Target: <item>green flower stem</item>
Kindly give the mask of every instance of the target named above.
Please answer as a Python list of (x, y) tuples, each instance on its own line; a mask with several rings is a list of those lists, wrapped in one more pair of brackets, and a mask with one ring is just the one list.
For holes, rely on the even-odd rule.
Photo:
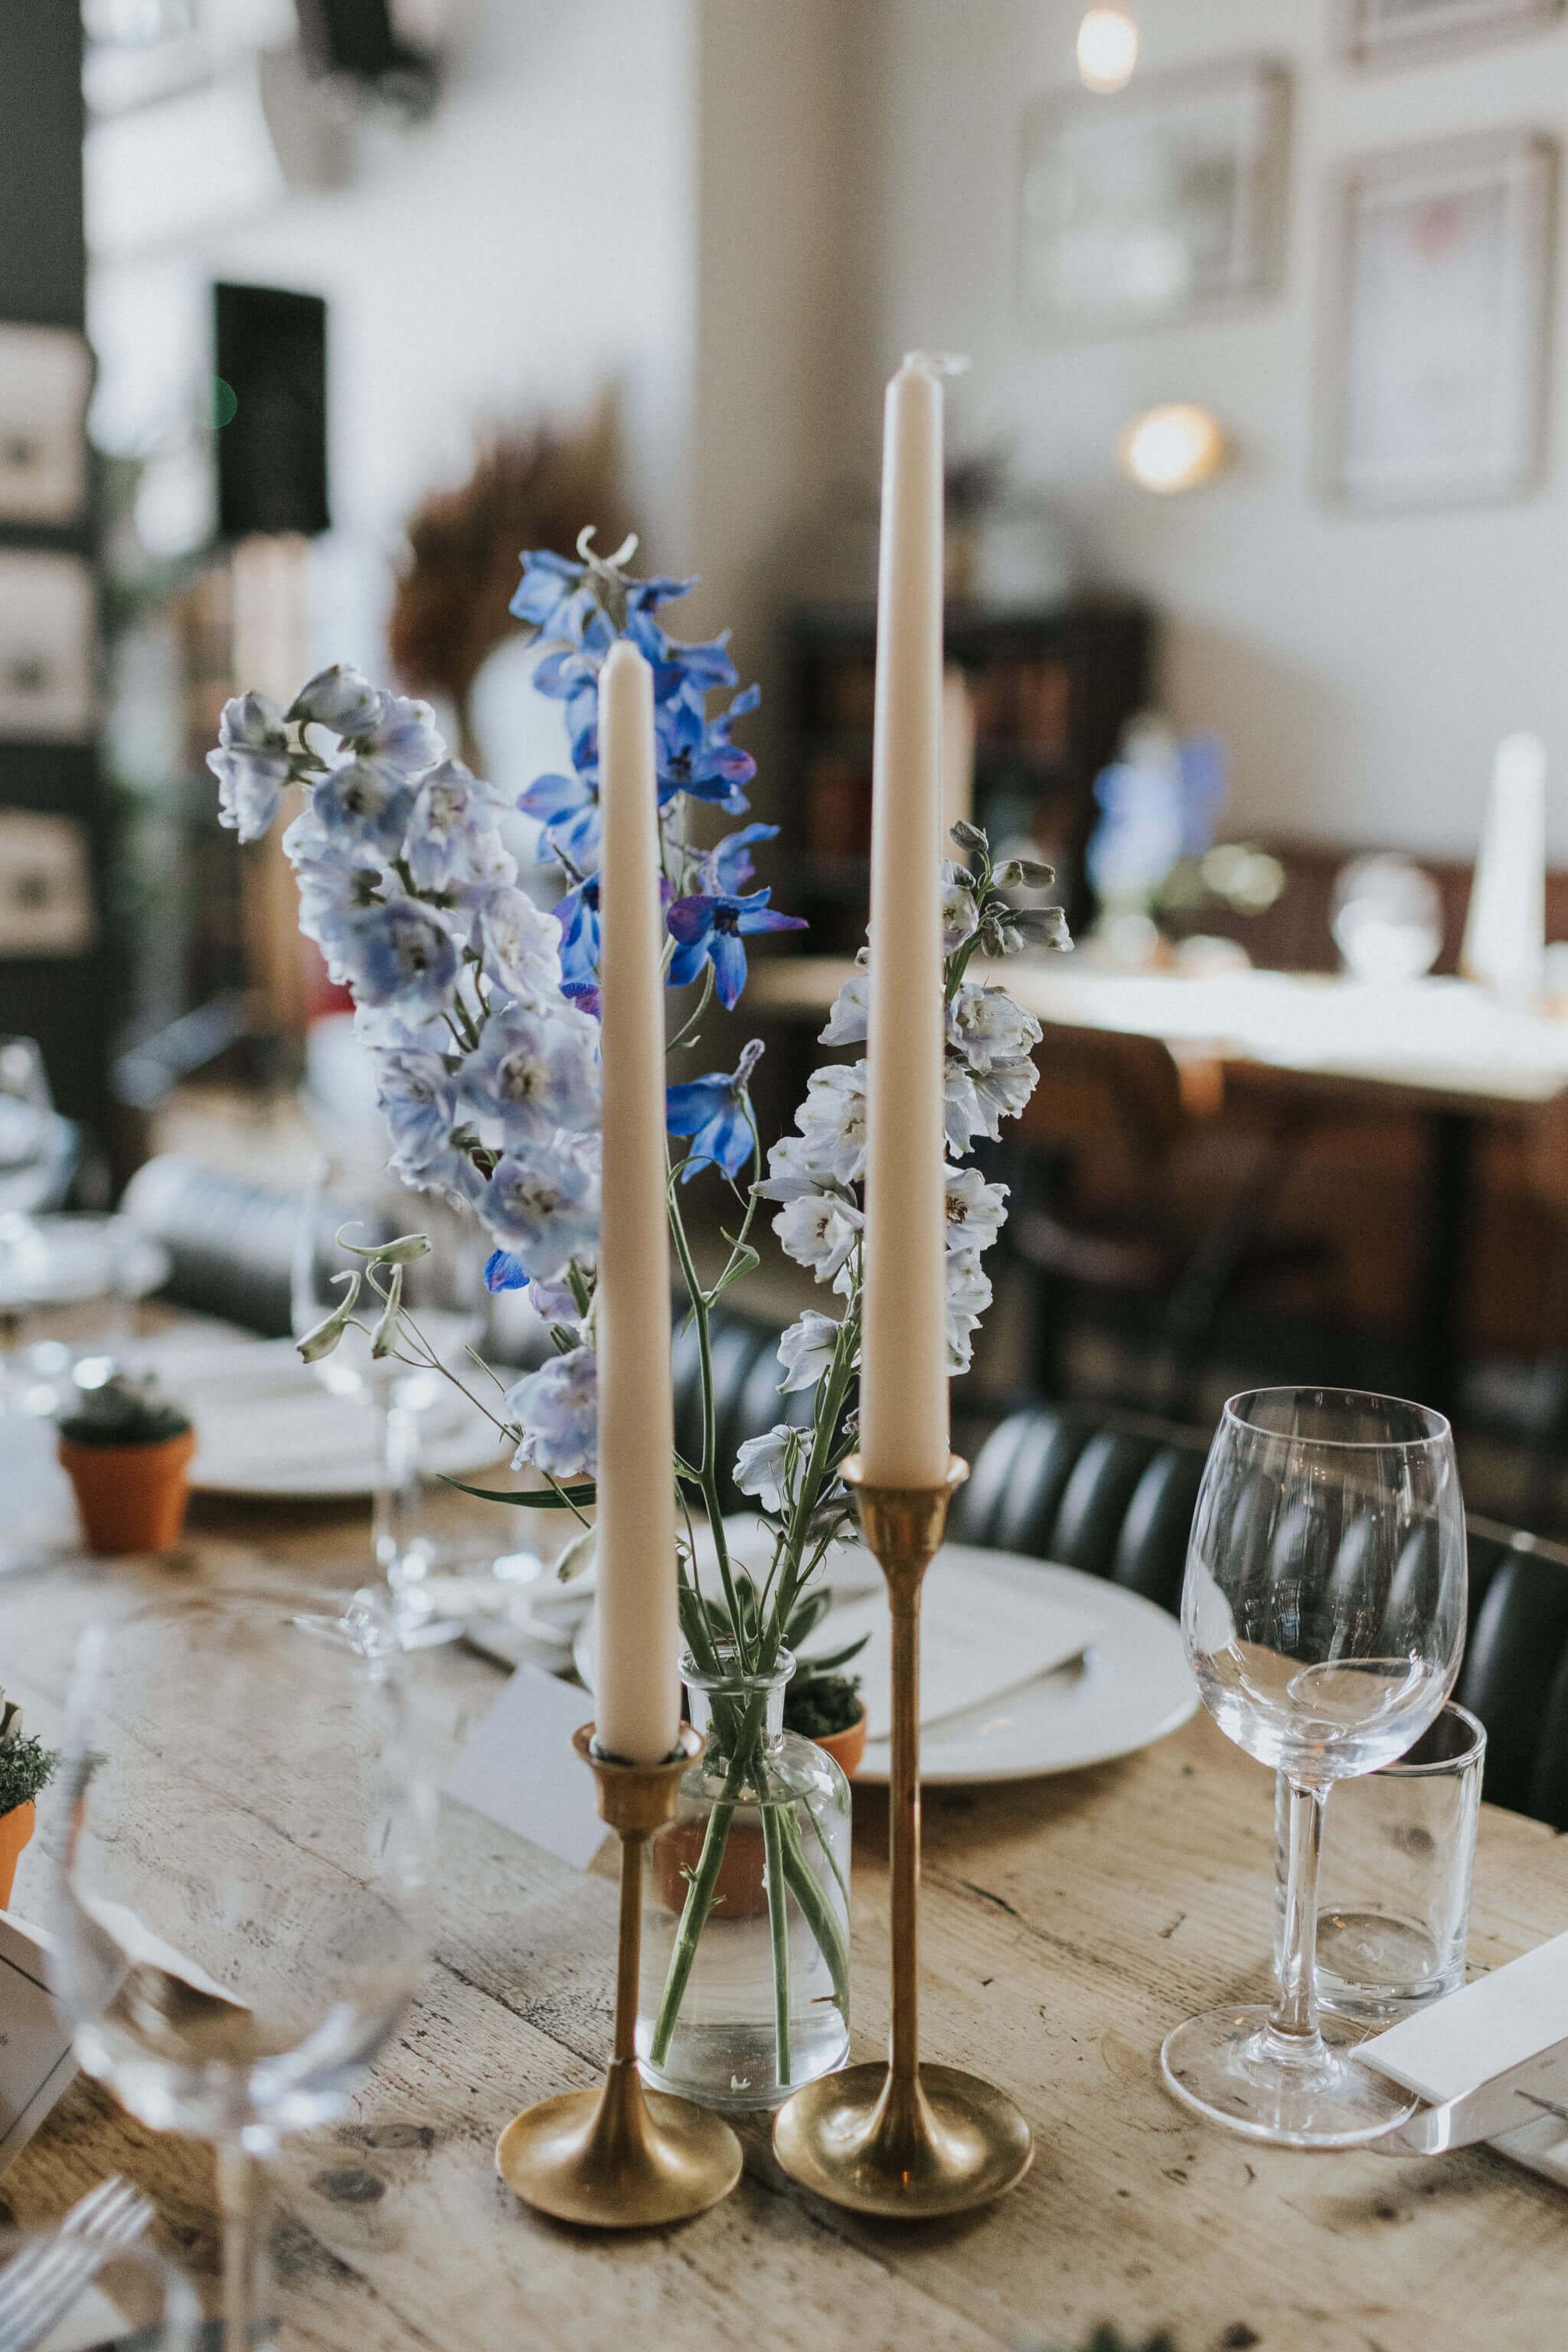
[(790, 2000), (787, 1897), (779, 1805), (759, 1791), (764, 1847), (767, 1893), (773, 1975), (776, 2057), (775, 2066), (778, 2084), (787, 2086), (791, 2079)]
[(655, 2065), (663, 2065), (696, 1957), (698, 1944), (714, 1905), (714, 1892), (722, 1864), (739, 1792), (745, 1780), (744, 1761), (737, 1758), (731, 1760), (723, 1795), (710, 1811), (698, 1866), (689, 1878), (687, 1895), (671, 1954), (650, 2049), (650, 2059)]
[[(848, 2011), (848, 1959), (847, 1940), (835, 1911), (812, 1871), (802, 1843), (799, 1828), (792, 1813), (785, 1812), (781, 1820), (785, 1879), (827, 1963), (833, 1979), (835, 1999), (847, 2022)], [(841, 1874), (813, 1814), (813, 1822), (847, 1904), (847, 1892)]]

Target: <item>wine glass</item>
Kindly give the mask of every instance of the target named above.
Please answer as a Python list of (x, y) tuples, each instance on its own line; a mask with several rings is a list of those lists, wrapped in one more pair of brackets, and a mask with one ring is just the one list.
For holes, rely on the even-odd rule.
[[(427, 1235), (430, 1251), (404, 1267), (403, 1301), (439, 1362), (461, 1368), (465, 1349), (482, 1337), (484, 1293), (480, 1246), (474, 1234), (439, 1200), (413, 1194), (377, 1167), (329, 1159), (319, 1164), (305, 1200), (291, 1270), (291, 1320), (296, 1338), (302, 1338), (342, 1302), (342, 1276), (363, 1265), (343, 1243), (363, 1247), (412, 1230)], [(448, 1386), (438, 1369), (372, 1355), (369, 1335), (381, 1313), (381, 1301), (367, 1287), (357, 1310), (363, 1329), (349, 1329), (336, 1348), (310, 1369), (334, 1396), (367, 1396), (378, 1414), (378, 1476), (373, 1504), (372, 1549), (376, 1569), (389, 1589), (391, 1630), (402, 1647), (426, 1647), (459, 1637), (463, 1621), (438, 1615), (427, 1589), (428, 1548), (409, 1538), (419, 1487), (421, 1420)]]
[[(116, 2247), (79, 2288), (46, 2338), (49, 2347), (67, 2341), (74, 2352), (200, 2352), (205, 2340), (200, 2303), (189, 2280), (144, 2239)], [(24, 2263), (37, 2275), (60, 2245), (58, 2232), (43, 2229), (26, 2231), (0, 2231), (0, 2272), (7, 2294), (22, 2280)]]
[(1333, 1781), (1375, 1770), (1404, 1754), (1438, 1714), (1458, 1673), (1466, 1625), (1466, 1526), (1450, 1430), (1441, 1414), (1414, 1403), (1351, 1391), (1280, 1389), (1251, 1391), (1228, 1402), (1208, 1455), (1190, 1538), (1182, 1611), (1184, 1638), (1205, 1704), (1226, 1736), (1284, 1777), (1289, 1790), (1289, 1876), (1275, 2003), (1230, 2006), (1190, 2020), (1166, 2037), (1161, 2063), (1167, 2088), (1209, 2119), (1257, 2138), (1297, 2146), (1345, 2146), (1381, 2137), (1413, 2111), (1414, 2099), (1357, 2063), (1351, 2050), (1359, 2030), (1317, 2013), (1314, 1986), (1317, 1876), (1323, 1806)]
[(88, 1628), (79, 1645), (68, 1701), (60, 1797), (63, 1828), (49, 1980), (84, 2068), (149, 2127), (190, 2133), (216, 2143), (225, 2228), (225, 2352), (258, 2352), (264, 2303), (265, 2166), (284, 2134), (317, 2126), (341, 2113), (394, 2031), (416, 1983), (426, 1947), (426, 1864), (436, 1810), (400, 1688), (401, 1662), (386, 1644), (344, 1617), (340, 1602), (256, 1589), (154, 1603)]

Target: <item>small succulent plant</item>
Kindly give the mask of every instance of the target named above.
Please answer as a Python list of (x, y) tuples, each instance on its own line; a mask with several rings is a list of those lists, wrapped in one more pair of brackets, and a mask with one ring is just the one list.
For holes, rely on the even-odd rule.
[(34, 1799), (51, 1779), (58, 1761), (58, 1753), (44, 1748), (37, 1737), (23, 1733), (21, 1707), (0, 1694), (0, 1815), (5, 1815)]
[(176, 1403), (160, 1394), (151, 1376), (140, 1379), (116, 1372), (97, 1387), (79, 1389), (70, 1410), (61, 1416), (59, 1426), (61, 1436), (79, 1445), (118, 1446), (157, 1444), (184, 1434), (191, 1427), (189, 1418)]

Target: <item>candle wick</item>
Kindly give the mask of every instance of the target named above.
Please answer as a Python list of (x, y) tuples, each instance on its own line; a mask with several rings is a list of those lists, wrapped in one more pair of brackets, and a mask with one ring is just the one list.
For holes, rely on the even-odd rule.
[(902, 369), (917, 371), (934, 376), (956, 376), (968, 372), (972, 364), (969, 354), (918, 350), (904, 354)]

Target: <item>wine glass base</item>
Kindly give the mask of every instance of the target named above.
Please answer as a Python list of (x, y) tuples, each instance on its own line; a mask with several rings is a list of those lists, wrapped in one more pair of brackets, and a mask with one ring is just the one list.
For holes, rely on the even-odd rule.
[(1322, 2016), (1319, 2046), (1297, 2055), (1270, 2029), (1270, 2010), (1260, 2003), (1212, 2011), (1190, 2020), (1169, 2033), (1160, 2053), (1163, 2085), (1177, 2100), (1215, 2125), (1260, 2141), (1299, 2147), (1344, 2147), (1374, 2141), (1401, 2126), (1420, 2104), (1414, 2095), (1365, 2068), (1353, 2054), (1363, 2030), (1334, 2017)]

